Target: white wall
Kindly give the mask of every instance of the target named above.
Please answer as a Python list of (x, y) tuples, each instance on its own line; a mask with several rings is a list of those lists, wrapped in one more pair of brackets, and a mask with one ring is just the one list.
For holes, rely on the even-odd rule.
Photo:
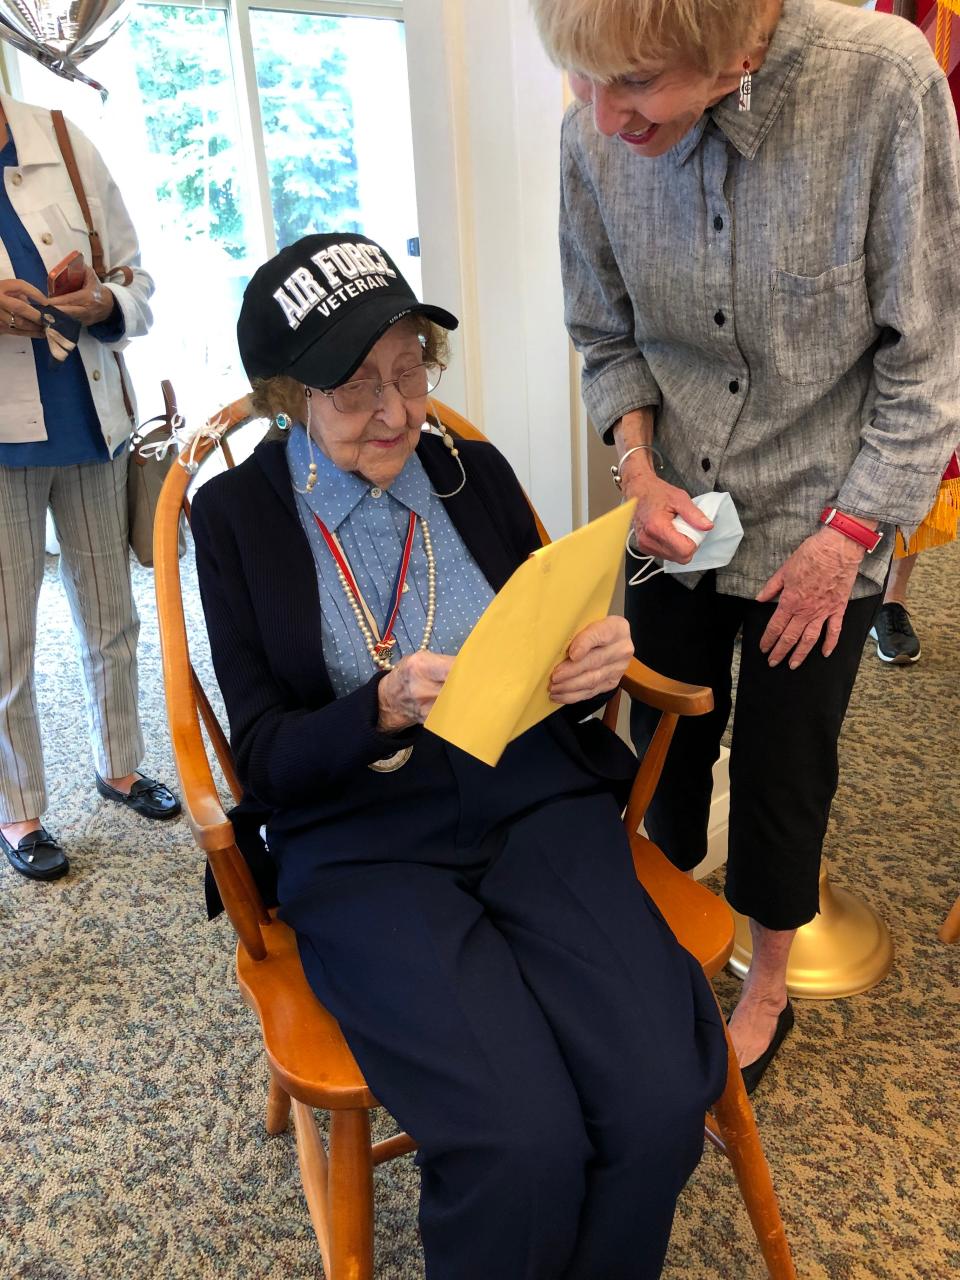
[(579, 455), (574, 446), (570, 348), (564, 328), (557, 238), (560, 126), (564, 102), (563, 78), (544, 56), (525, 0), (406, 0), (405, 12), (425, 297), (448, 304), (463, 320), (456, 361), (443, 382), (442, 396), (476, 422), (507, 455), (552, 535), (568, 532), (579, 512), (579, 486), (573, 482)]
[(9, 47), (5, 41), (0, 41), (0, 88), (9, 95), (17, 97), (19, 89), (19, 80), (15, 76), (13, 64), (15, 60), (9, 56)]

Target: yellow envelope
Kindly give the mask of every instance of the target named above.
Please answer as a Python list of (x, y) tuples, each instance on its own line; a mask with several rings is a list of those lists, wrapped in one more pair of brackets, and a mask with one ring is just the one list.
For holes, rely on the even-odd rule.
[(425, 722), (426, 729), (491, 766), (496, 765), (508, 743), (558, 709), (548, 694), (550, 672), (565, 658), (570, 642), (585, 626), (608, 615), (635, 506), (634, 500), (533, 553), (516, 571), (481, 616), (457, 656), (438, 699)]

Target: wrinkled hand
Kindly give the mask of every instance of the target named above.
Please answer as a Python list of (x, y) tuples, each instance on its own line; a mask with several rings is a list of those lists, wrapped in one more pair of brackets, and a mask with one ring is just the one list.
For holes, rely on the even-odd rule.
[(111, 290), (102, 284), (92, 269), (87, 265), (83, 289), (65, 294), (49, 300), (59, 309), (85, 326), (93, 325), (106, 320), (112, 314), (115, 303), (115, 297)]
[(17, 279), (0, 279), (0, 336), (17, 337), (42, 337), (44, 333), (40, 320), (41, 316), (35, 304), (44, 305), (47, 300), (44, 294), (28, 282)]
[(454, 660), (452, 656), (436, 654), (425, 651), (419, 651), (403, 658), (378, 684), (379, 713), (378, 728), (385, 733), (396, 732), (424, 722), (438, 697)]
[(836, 647), (845, 612), (864, 551), (857, 543), (832, 529), (823, 528), (805, 540), (768, 581), (755, 598), (760, 602), (769, 602), (779, 594), (779, 602), (760, 640), (761, 651), (769, 656), (769, 666), (776, 666), (790, 653), (789, 669), (797, 669), (813, 649), (826, 623), (826, 633), (822, 647), (823, 657), (829, 657)]
[(705, 531), (710, 530), (714, 525), (695, 504), (685, 491), (664, 481), (649, 470), (645, 470), (628, 473), (624, 481), (623, 490), (625, 498), (636, 498), (637, 505), (634, 517), (634, 540), (637, 549), (645, 555), (651, 555), (681, 563), (688, 563), (697, 548), (691, 539), (674, 528), (672, 522), (677, 514), (693, 527)]
[(618, 685), (634, 652), (628, 624), (623, 617), (609, 616), (587, 626), (576, 635), (569, 645), (567, 658), (557, 666), (551, 674), (549, 692), (551, 700), (563, 704), (573, 704), (612, 690)]

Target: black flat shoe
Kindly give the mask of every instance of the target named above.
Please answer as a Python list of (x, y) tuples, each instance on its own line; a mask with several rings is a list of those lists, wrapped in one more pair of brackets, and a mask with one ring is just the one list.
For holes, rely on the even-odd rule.
[(163, 784), (142, 774), (132, 786), (128, 794), (115, 789), (102, 779), (99, 774), (95, 774), (96, 786), (100, 796), (130, 808), (142, 816), (150, 819), (163, 820), (172, 819), (181, 813), (181, 805), (176, 796)]
[(17, 872), (30, 879), (48, 881), (63, 877), (69, 870), (69, 862), (62, 848), (54, 837), (41, 826), (23, 837), (15, 849), (0, 831), (0, 842), (9, 863)]
[(778, 1017), (774, 1034), (765, 1052), (753, 1062), (740, 1068), (747, 1094), (752, 1094), (758, 1085), (764, 1073), (779, 1049), (783, 1041), (794, 1025), (794, 1012), (789, 999)]

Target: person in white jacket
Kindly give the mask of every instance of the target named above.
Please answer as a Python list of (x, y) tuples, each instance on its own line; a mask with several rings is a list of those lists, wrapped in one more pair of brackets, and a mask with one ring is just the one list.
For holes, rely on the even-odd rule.
[[(91, 270), (87, 228), (47, 110), (26, 105), (0, 94), (0, 583), (0, 845), (13, 869), (34, 880), (53, 880), (69, 870), (68, 859), (55, 837), (41, 824), (47, 797), (34, 684), (37, 603), (43, 576), (46, 511), (51, 509), (61, 550), (61, 577), (79, 637), (96, 786), (100, 794), (149, 818), (173, 818), (181, 809), (168, 787), (138, 772), (144, 750), (137, 706), (137, 645), (139, 622), (131, 591), (126, 505), (127, 451), (135, 410), (115, 354), (148, 329), (153, 281), (140, 265), (138, 241), (119, 192), (97, 151), (75, 127), (68, 127), (82, 183), (111, 277), (103, 284)], [(81, 325), (76, 347), (62, 362), (50, 359), (40, 309), (47, 304), (47, 273), (75, 249), (88, 259), (83, 287), (56, 298), (56, 307)]]

